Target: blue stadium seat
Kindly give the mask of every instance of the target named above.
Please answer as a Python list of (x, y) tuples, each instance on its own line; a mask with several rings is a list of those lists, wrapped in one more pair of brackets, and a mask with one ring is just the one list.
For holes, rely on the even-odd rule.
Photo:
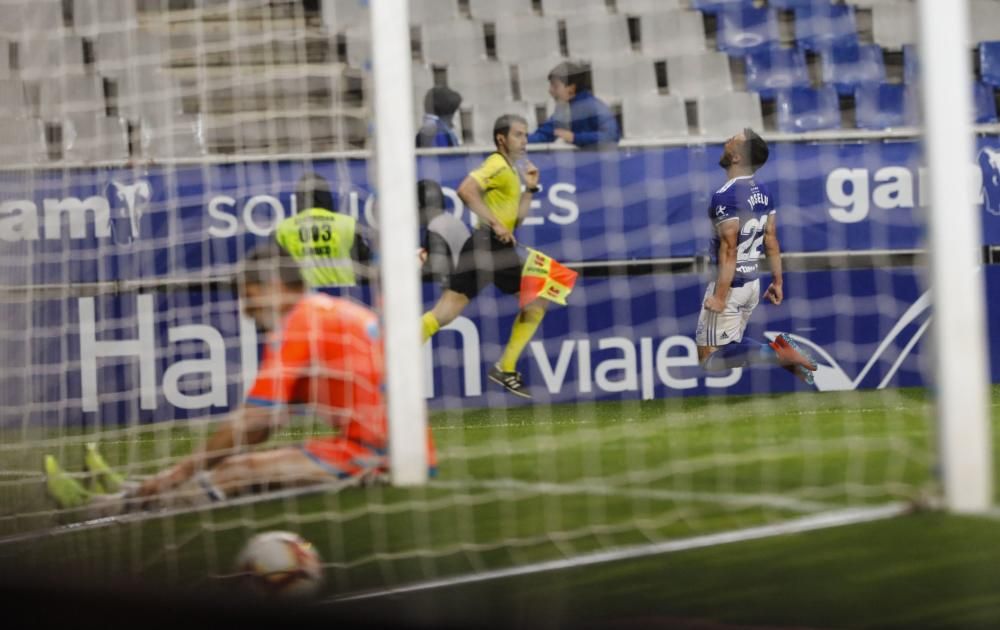
[(879, 83), (885, 81), (885, 67), (881, 47), (872, 44), (860, 46), (852, 44), (832, 47), (824, 51), (821, 56), (822, 62), (822, 78), (823, 82), (834, 86), (841, 95), (851, 95), (857, 86), (864, 84)]
[(915, 45), (910, 44), (902, 46), (904, 78), (904, 83), (908, 85), (915, 85), (919, 80), (919, 63), (917, 49)]
[(793, 10), (801, 8), (808, 8), (818, 4), (829, 4), (831, 0), (769, 0), (767, 6), (774, 9), (783, 10)]
[(899, 127), (914, 126), (918, 124), (917, 108), (912, 88), (901, 84), (883, 84), (867, 84), (858, 86), (855, 91), (855, 104), (856, 124), (859, 129), (880, 130)]
[(854, 7), (845, 5), (813, 4), (795, 9), (795, 37), (800, 47), (809, 50), (821, 51), (831, 46), (858, 42)]
[(835, 89), (831, 86), (824, 86), (819, 88), (799, 87), (776, 91), (777, 126), (779, 131), (789, 133), (796, 133), (820, 130), (839, 129), (841, 125), (841, 116), (839, 108), (839, 98)]
[(760, 94), (762, 98), (772, 98), (775, 90), (793, 87), (808, 87), (811, 83), (804, 53), (796, 49), (772, 48), (755, 52), (747, 56), (745, 61), (746, 69), (747, 88)]
[(692, 8), (708, 14), (716, 14), (728, 8), (744, 7), (751, 8), (754, 6), (754, 0), (692, 0), (691, 4)]
[(1000, 41), (987, 41), (980, 43), (979, 47), (980, 63), (982, 80), (990, 85), (996, 86), (1000, 86)]
[(994, 91), (994, 87), (978, 81), (974, 86), (974, 102), (975, 120), (976, 124), (994, 123), (998, 121), (998, 116)]
[(718, 28), (717, 35), (718, 49), (732, 56), (742, 56), (749, 52), (779, 44), (779, 35), (777, 15), (773, 10), (739, 6), (728, 8), (718, 13)]

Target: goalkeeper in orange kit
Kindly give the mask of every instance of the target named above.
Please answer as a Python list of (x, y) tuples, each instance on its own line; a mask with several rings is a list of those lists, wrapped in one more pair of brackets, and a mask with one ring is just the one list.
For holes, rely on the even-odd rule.
[[(205, 503), (256, 491), (309, 485), (340, 480), (360, 483), (383, 478), (390, 465), (386, 455), (388, 430), (383, 393), (384, 373), (381, 329), (376, 313), (354, 302), (319, 293), (308, 293), (296, 262), (274, 244), (266, 244), (249, 255), (239, 284), (245, 313), (269, 334), (261, 367), (244, 403), (232, 411), (203, 447), (173, 466), (137, 484), (121, 484), (92, 446), (87, 450), (87, 467), (103, 481), (103, 489), (120, 491), (99, 496), (64, 473), (53, 456), (46, 456), (44, 465), (49, 493), (63, 508), (91, 506), (93, 515), (115, 514), (136, 506), (144, 508)], [(248, 452), (248, 447), (265, 442), (275, 429), (288, 422), (290, 405), (304, 405), (338, 431), (335, 436), (309, 439), (298, 445)], [(428, 462), (434, 475), (436, 459), (429, 429), (427, 436)]]

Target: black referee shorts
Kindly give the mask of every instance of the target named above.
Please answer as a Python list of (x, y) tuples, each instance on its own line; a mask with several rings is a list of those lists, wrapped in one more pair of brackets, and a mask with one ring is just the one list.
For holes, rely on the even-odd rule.
[(448, 288), (464, 295), (471, 300), (485, 287), (492, 282), (504, 294), (514, 294), (519, 292), (523, 262), (520, 258), (514, 244), (504, 243), (497, 239), (493, 231), (487, 228), (477, 228), (464, 244), (455, 270), (448, 280)]

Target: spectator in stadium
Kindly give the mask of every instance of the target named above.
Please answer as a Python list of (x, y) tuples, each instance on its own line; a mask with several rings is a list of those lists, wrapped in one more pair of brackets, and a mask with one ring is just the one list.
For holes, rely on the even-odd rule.
[(370, 248), (354, 217), (336, 212), (333, 195), (328, 180), (315, 173), (306, 173), (300, 178), (295, 192), (296, 214), (283, 220), (278, 226), (275, 233), (276, 242), (302, 265), (303, 274), (310, 288), (356, 286), (356, 270), (366, 270), (362, 266), (371, 260)]
[[(384, 382), (382, 341), (378, 316), (362, 304), (320, 293), (308, 293), (297, 263), (272, 243), (266, 243), (250, 253), (237, 280), (244, 313), (270, 335), (256, 380), (248, 389), (246, 400), (229, 415), (201, 447), (180, 462), (138, 483), (121, 484), (95, 448), (88, 449), (85, 460), (89, 472), (102, 480), (101, 487), (114, 494), (95, 494), (65, 473), (52, 455), (46, 455), (44, 465), (49, 493), (62, 508), (86, 506), (87, 516), (116, 514), (126, 510), (203, 504), (253, 492), (334, 482), (363, 484), (383, 479), (390, 465), (387, 456), (387, 419), (382, 390)], [(250, 447), (265, 442), (277, 428), (287, 424), (291, 406), (309, 405), (309, 414), (320, 418), (339, 431), (336, 435), (307, 439), (304, 443), (251, 452)], [(430, 431), (427, 435), (428, 461), (433, 475), (436, 460)]]
[(425, 113), (422, 125), (417, 134), (416, 143), (416, 148), (445, 147), (453, 147), (462, 144), (454, 128), (453, 118), (462, 101), (461, 94), (447, 87), (431, 87), (425, 94), (424, 103)]
[(423, 265), (422, 272), (433, 277), (434, 281), (447, 289), (447, 281), (457, 266), (460, 254), (465, 243), (470, 237), (470, 231), (467, 225), (450, 213), (444, 211), (444, 196), (440, 185), (432, 180), (424, 179), (417, 182), (418, 204), (421, 227), (421, 260)]
[(579, 147), (596, 147), (617, 145), (621, 137), (619, 126), (609, 107), (592, 93), (589, 68), (584, 64), (571, 61), (565, 61), (555, 66), (548, 75), (550, 94), (556, 102), (556, 108), (552, 116), (529, 135), (529, 142), (534, 143), (552, 142), (559, 139)]
[[(538, 169), (526, 159), (520, 170), (514, 165), (525, 155), (527, 147), (527, 121), (520, 116), (504, 114), (495, 121), (493, 134), (496, 150), (478, 168), (467, 175), (457, 190), (459, 197), (479, 218), (479, 226), (462, 247), (457, 266), (439, 300), (422, 318), (423, 336), (425, 342), (442, 327), (453, 321), (486, 285), (493, 283), (502, 293), (516, 295), (520, 290), (522, 262), (517, 252), (514, 231), (528, 215), (534, 193), (538, 192)], [(501, 359), (489, 369), (488, 377), (515, 395), (531, 398), (520, 373), (515, 370), (516, 361), (542, 321), (545, 311), (545, 301), (536, 299), (520, 309)], [(522, 174), (526, 189), (522, 192)]]
[(767, 162), (769, 151), (766, 142), (750, 128), (746, 128), (726, 141), (719, 163), (726, 172), (727, 182), (713, 194), (707, 215), (714, 227), (709, 254), (716, 271), (716, 279), (707, 286), (695, 336), (701, 365), (708, 371), (722, 371), (757, 363), (778, 364), (808, 384), (812, 384), (817, 366), (787, 334), (780, 334), (769, 344), (743, 336), (749, 319), (760, 300), (758, 262), (762, 243), (773, 279), (763, 295), (777, 306), (783, 301), (783, 275), (776, 226), (776, 209), (769, 191), (754, 179), (754, 173)]

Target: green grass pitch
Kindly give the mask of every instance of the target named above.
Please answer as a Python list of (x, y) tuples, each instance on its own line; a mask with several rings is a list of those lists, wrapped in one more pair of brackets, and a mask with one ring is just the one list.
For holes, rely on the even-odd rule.
[[(921, 389), (873, 392), (805, 393), (747, 398), (702, 398), (436, 413), (431, 418), (440, 461), (439, 477), (423, 488), (353, 488), (63, 533), (32, 541), (0, 545), (0, 563), (8, 566), (53, 566), (97, 580), (132, 574), (149, 581), (199, 589), (223, 584), (239, 548), (256, 530), (293, 529), (315, 543), (326, 565), (326, 597), (583, 555), (590, 552), (737, 530), (853, 506), (885, 504), (936, 493), (930, 401)], [(1000, 622), (1000, 521), (925, 513), (879, 522), (392, 596), (392, 606), (380, 606), (378, 599), (326, 604), (332, 610), (406, 613), (410, 619), (461, 623), (480, 618), (561, 625), (602, 619), (633, 623), (724, 623), (821, 627), (915, 627), (928, 618), (938, 627), (991, 627)], [(66, 431), (60, 434), (5, 433), (0, 444), (0, 537), (57, 526), (63, 521), (45, 499), (40, 472), (42, 453), (55, 452), (70, 471), (82, 468), (82, 444), (94, 436)], [(103, 433), (102, 449), (110, 463), (140, 475), (189, 450), (203, 433), (193, 428), (152, 426)], [(293, 425), (277, 441), (298, 441), (307, 429)]]

